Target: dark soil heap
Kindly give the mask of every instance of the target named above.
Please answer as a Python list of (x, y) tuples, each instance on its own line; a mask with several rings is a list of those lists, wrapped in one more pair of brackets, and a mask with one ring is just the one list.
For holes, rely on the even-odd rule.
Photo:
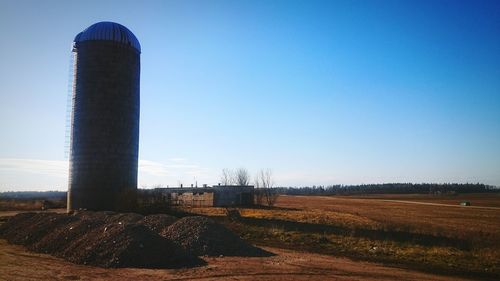
[(186, 217), (178, 220), (172, 216), (161, 214), (145, 216), (133, 213), (98, 212), (82, 211), (71, 215), (46, 212), (38, 213), (21, 213), (11, 218), (0, 226), (0, 237), (7, 239), (10, 243), (23, 245), (33, 251), (55, 255), (76, 263), (105, 267), (173, 268), (194, 266), (204, 264), (204, 261), (195, 256), (268, 256), (272, 254), (249, 244), (223, 226), (208, 218), (202, 217)]
[(177, 219), (176, 217), (164, 214), (153, 214), (155, 215), (150, 215), (143, 217), (141, 221), (138, 222), (146, 226), (153, 231), (159, 234), (165, 231), (167, 227), (174, 223)]
[(194, 216), (180, 219), (169, 227), (164, 231), (159, 234), (178, 243), (187, 251), (198, 256), (269, 256), (273, 254), (249, 244), (222, 225), (217, 223), (211, 219), (204, 217)]
[(193, 266), (204, 264), (202, 260), (188, 253), (172, 241), (160, 236), (146, 226), (138, 223), (145, 218), (139, 214), (120, 214), (108, 212), (82, 212), (72, 215), (49, 213), (25, 213), (16, 215), (0, 226), (0, 236), (6, 239), (11, 243), (23, 245), (34, 251), (52, 254), (66, 259), (76, 263), (107, 267), (175, 268)]

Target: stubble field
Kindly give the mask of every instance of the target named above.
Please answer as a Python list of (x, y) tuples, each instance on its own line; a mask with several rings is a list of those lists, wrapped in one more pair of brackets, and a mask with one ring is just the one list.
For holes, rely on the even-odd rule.
[[(495, 279), (500, 277), (500, 208), (496, 207), (500, 201), (499, 193), (491, 194), (445, 195), (436, 196), (430, 195), (379, 195), (350, 197), (340, 196), (280, 196), (275, 207), (267, 209), (244, 208), (238, 210), (242, 217), (235, 220), (229, 220), (224, 217), (226, 210), (220, 208), (192, 209), (193, 212), (218, 217), (243, 237), (255, 243), (284, 248), (296, 249), (335, 256), (343, 256), (358, 260), (382, 262), (390, 265), (437, 273)], [(473, 206), (460, 206), (459, 202), (469, 200)]]

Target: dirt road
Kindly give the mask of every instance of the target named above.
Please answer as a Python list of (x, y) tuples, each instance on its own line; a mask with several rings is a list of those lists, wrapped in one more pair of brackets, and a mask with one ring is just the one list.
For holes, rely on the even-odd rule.
[(134, 280), (287, 280), (392, 280), (396, 281), (405, 280), (469, 280), (465, 279), (428, 274), (415, 271), (384, 266), (380, 264), (364, 262), (358, 262), (342, 258), (270, 248), (266, 249), (277, 254), (273, 257), (259, 258), (224, 257), (210, 258), (204, 258), (209, 264), (205, 266), (196, 268), (175, 270), (151, 269), (107, 269), (73, 264), (58, 258), (47, 255), (28, 252), (22, 247), (8, 244), (5, 240), (0, 240), (0, 280), (111, 280), (115, 281)]
[(500, 210), (500, 207), (495, 207), (475, 206), (465, 206), (448, 204), (438, 203), (421, 202), (417, 201), (398, 200), (384, 199), (370, 199), (372, 200), (376, 200), (384, 202), (393, 202), (397, 203), (414, 204), (425, 205), (436, 206), (453, 207), (466, 208), (471, 209), (469, 208), (478, 209), (485, 209), (496, 210)]

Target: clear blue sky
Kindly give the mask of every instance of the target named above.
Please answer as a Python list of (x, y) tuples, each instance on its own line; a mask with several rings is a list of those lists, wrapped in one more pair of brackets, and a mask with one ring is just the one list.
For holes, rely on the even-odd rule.
[(97, 21), (114, 21), (129, 27), (142, 44), (140, 158), (140, 186), (200, 183), (216, 184), (222, 168), (246, 167), (253, 173), (262, 168), (272, 168), (277, 185), (349, 184), (391, 182), (480, 182), (500, 186), (500, 1), (142, 1), (2, 1), (0, 7), (0, 190), (66, 189), (67, 167), (64, 153), (66, 105), (71, 41), (77, 33)]

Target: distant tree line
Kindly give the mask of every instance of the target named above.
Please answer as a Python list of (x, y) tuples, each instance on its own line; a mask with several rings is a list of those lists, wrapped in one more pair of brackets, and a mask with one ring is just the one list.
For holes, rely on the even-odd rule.
[[(394, 183), (374, 184), (352, 185), (330, 185), (324, 186), (320, 185), (297, 187), (274, 187), (274, 181), (270, 170), (262, 170), (255, 176), (254, 185), (259, 195), (257, 200), (259, 204), (273, 205), (276, 196), (273, 194), (300, 195), (352, 195), (375, 194), (443, 194), (500, 192), (499, 187), (477, 183), (466, 183), (462, 184), (454, 183), (445, 183), (441, 184), (433, 183)], [(0, 192), (0, 199), (29, 199), (60, 200), (66, 198), (66, 191), (17, 191), (19, 192), (10, 191), (8, 192)], [(253, 183), (249, 181), (250, 176), (246, 174), (244, 183)]]
[(58, 200), (66, 198), (67, 191), (9, 191), (7, 192), (0, 192), (0, 199), (33, 199), (54, 200)]
[(417, 184), (411, 183), (385, 183), (383, 184), (344, 185), (313, 186), (295, 187), (279, 187), (275, 188), (279, 194), (294, 195), (352, 195), (375, 194), (442, 194), (465, 193), (475, 193), (496, 192), (500, 192), (498, 187), (477, 183), (474, 184), (470, 183), (461, 184), (455, 183), (445, 183), (441, 184), (433, 183), (421, 183)]

